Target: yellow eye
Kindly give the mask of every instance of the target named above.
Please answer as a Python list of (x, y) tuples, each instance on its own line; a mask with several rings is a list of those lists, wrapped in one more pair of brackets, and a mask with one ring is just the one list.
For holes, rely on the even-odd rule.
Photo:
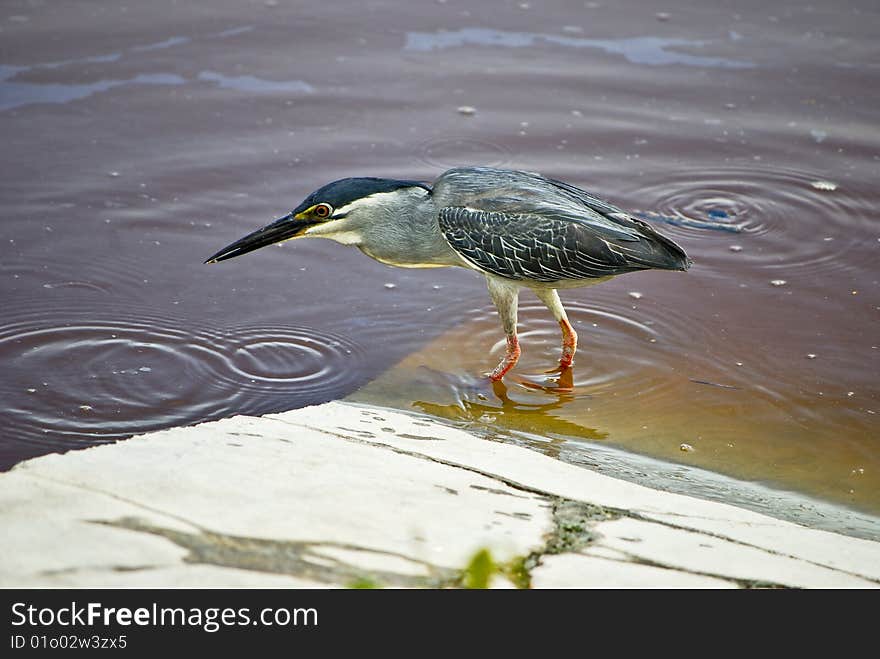
[(320, 218), (325, 218), (329, 217), (333, 210), (330, 204), (322, 203), (315, 206), (314, 211), (313, 210), (314, 215)]

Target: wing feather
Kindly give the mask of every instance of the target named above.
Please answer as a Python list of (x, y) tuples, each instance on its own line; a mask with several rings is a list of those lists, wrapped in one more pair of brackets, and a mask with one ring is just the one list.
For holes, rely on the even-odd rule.
[(532, 173), (488, 168), (459, 168), (448, 171), (436, 182), (432, 193), (440, 208), (438, 220), (441, 232), (454, 250), (478, 269), (514, 280), (534, 280), (545, 283), (606, 277), (643, 269), (686, 269), (691, 262), (679, 246), (642, 221), (577, 187)]

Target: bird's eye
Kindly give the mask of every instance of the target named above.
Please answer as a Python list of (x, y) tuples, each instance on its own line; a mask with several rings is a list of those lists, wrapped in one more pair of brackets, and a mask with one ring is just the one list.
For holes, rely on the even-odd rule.
[(327, 218), (331, 214), (333, 209), (330, 205), (325, 203), (321, 203), (316, 206), (313, 211), (316, 216), (320, 218)]

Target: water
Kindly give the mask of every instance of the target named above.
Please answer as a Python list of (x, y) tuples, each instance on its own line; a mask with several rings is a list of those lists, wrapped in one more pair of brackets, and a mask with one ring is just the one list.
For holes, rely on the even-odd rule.
[[(738, 3), (735, 9), (682, 0), (664, 4), (662, 17), (638, 2), (332, 3), (239, 3), (227, 0), (210, 4), (160, 2), (140, 5), (6, 3), (0, 13), (0, 132), (3, 142), (0, 238), (0, 466), (7, 468), (26, 457), (117, 440), (135, 433), (237, 414), (258, 414), (348, 397), (422, 411), (497, 431), (529, 433), (586, 453), (611, 447), (880, 514), (880, 388), (878, 167), (880, 163), (880, 58), (874, 32), (880, 15), (874, 3)], [(531, 295), (523, 294), (521, 365), (502, 391), (481, 378), (503, 352), (502, 334), (480, 278), (464, 271), (391, 269), (332, 242), (299, 240), (210, 267), (200, 262), (219, 248), (291, 209), (313, 188), (347, 175), (430, 179), (458, 163), (531, 169), (578, 184), (648, 219), (684, 246), (696, 263), (689, 273), (642, 272), (562, 295), (582, 342), (571, 382), (553, 383), (537, 373), (553, 366), (558, 348), (555, 323)]]

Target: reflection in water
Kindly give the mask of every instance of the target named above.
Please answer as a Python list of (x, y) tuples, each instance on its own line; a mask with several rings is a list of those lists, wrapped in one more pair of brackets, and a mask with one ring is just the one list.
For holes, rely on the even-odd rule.
[(0, 111), (37, 103), (52, 103), (61, 104), (86, 98), (94, 94), (125, 85), (179, 85), (187, 82), (180, 75), (165, 73), (141, 74), (128, 79), (118, 80), (101, 80), (89, 83), (42, 83), (16, 82), (9, 79), (29, 68), (26, 67), (16, 67), (0, 66)]
[(251, 25), (245, 25), (247, 26), (242, 26), (228, 29), (215, 34), (210, 36), (218, 38), (224, 38), (238, 35), (246, 33), (254, 30), (255, 26)]
[[(570, 318), (582, 339), (576, 366), (556, 382), (516, 374), (539, 371), (556, 358), (558, 329), (538, 305), (527, 301), (520, 309), (524, 354), (507, 387), (493, 392), (488, 382), (476, 382), (461, 375), (490, 367), (496, 357), (484, 351), (497, 338), (498, 330), (487, 308), (412, 356), (355, 394), (353, 400), (415, 409), (447, 419), (555, 439), (554, 451), (573, 442), (588, 452), (589, 441), (597, 439), (650, 456), (712, 469), (742, 478), (786, 484), (797, 481), (828, 497), (876, 508), (875, 473), (865, 467), (873, 462), (863, 447), (874, 420), (855, 396), (844, 393), (817, 395), (805, 388), (816, 378), (815, 359), (790, 357), (785, 348), (756, 355), (750, 331), (718, 331), (711, 315), (684, 315), (675, 311), (685, 303), (671, 300), (666, 307), (651, 296), (634, 298), (610, 285), (589, 290), (590, 305), (566, 301)], [(844, 468), (838, 479), (827, 479), (823, 467), (831, 457)], [(710, 304), (711, 298), (699, 297), (690, 304)], [(692, 445), (696, 451), (682, 453), (681, 443)], [(526, 442), (543, 452), (547, 444)]]
[(158, 42), (131, 47), (131, 52), (146, 52), (169, 48), (178, 45), (188, 43), (192, 40), (187, 37), (172, 37)]
[(471, 429), (480, 428), (482, 432), (504, 429), (540, 435), (550, 440), (541, 443), (541, 450), (554, 458), (566, 438), (580, 438), (586, 440), (601, 440), (607, 438), (607, 433), (585, 425), (565, 419), (558, 413), (575, 399), (571, 368), (567, 369), (556, 378), (551, 378), (543, 384), (521, 377), (522, 387), (541, 393), (523, 399), (512, 394), (507, 385), (502, 382), (492, 382), (485, 378), (466, 376), (424, 367), (418, 370), (416, 387), (420, 393), (426, 390), (447, 391), (455, 397), (454, 402), (432, 402), (416, 399), (411, 406), (433, 416), (463, 423)]
[(212, 71), (203, 71), (198, 74), (197, 79), (204, 81), (216, 82), (219, 87), (254, 93), (281, 93), (285, 92), (304, 93), (313, 93), (315, 88), (302, 80), (284, 81), (277, 81), (267, 80), (248, 75), (240, 76), (228, 76)]
[[(167, 73), (154, 73), (142, 74), (126, 79), (104, 79), (87, 83), (43, 83), (14, 81), (15, 76), (41, 70), (52, 70), (74, 65), (89, 64), (103, 64), (116, 62), (125, 56), (121, 51), (106, 54), (37, 64), (29, 66), (14, 66), (0, 65), (0, 111), (37, 103), (52, 103), (61, 104), (86, 98), (94, 94), (125, 85), (179, 85), (187, 83), (187, 79), (180, 75)], [(250, 75), (228, 76), (211, 71), (204, 71), (197, 75), (198, 80), (214, 82), (220, 87), (255, 93), (310, 93), (314, 91), (312, 86), (300, 80), (282, 81), (267, 80)], [(187, 44), (193, 41), (190, 37), (175, 36), (161, 41), (132, 47), (125, 52), (131, 54), (141, 54)], [(241, 26), (210, 35), (206, 38), (224, 38), (250, 32), (254, 26)]]
[(651, 37), (638, 37), (614, 39), (595, 39), (523, 32), (514, 32), (483, 28), (465, 28), (456, 31), (420, 32), (408, 32), (404, 49), (412, 51), (427, 51), (440, 50), (470, 45), (512, 47), (531, 47), (541, 42), (575, 48), (596, 48), (612, 54), (621, 54), (632, 64), (661, 65), (680, 64), (699, 67), (713, 67), (741, 69), (754, 67), (753, 62), (718, 57), (698, 56), (676, 51), (669, 48), (698, 48), (706, 45), (707, 41)]
[(46, 63), (38, 65), (38, 68), (52, 69), (61, 68), (73, 64), (94, 64), (115, 62), (122, 57), (122, 53), (116, 52), (108, 54), (92, 56)]
[[(37, 103), (52, 103), (61, 104), (86, 98), (94, 94), (126, 85), (181, 85), (188, 82), (184, 77), (175, 74), (163, 73), (141, 74), (128, 79), (103, 80), (87, 83), (45, 83), (17, 82), (10, 80), (20, 73), (31, 70), (27, 67), (0, 66), (0, 111)], [(248, 75), (240, 76), (227, 76), (211, 71), (202, 71), (197, 76), (198, 80), (216, 83), (221, 88), (231, 89), (251, 93), (313, 93), (315, 88), (302, 80), (284, 81), (271, 81)]]

